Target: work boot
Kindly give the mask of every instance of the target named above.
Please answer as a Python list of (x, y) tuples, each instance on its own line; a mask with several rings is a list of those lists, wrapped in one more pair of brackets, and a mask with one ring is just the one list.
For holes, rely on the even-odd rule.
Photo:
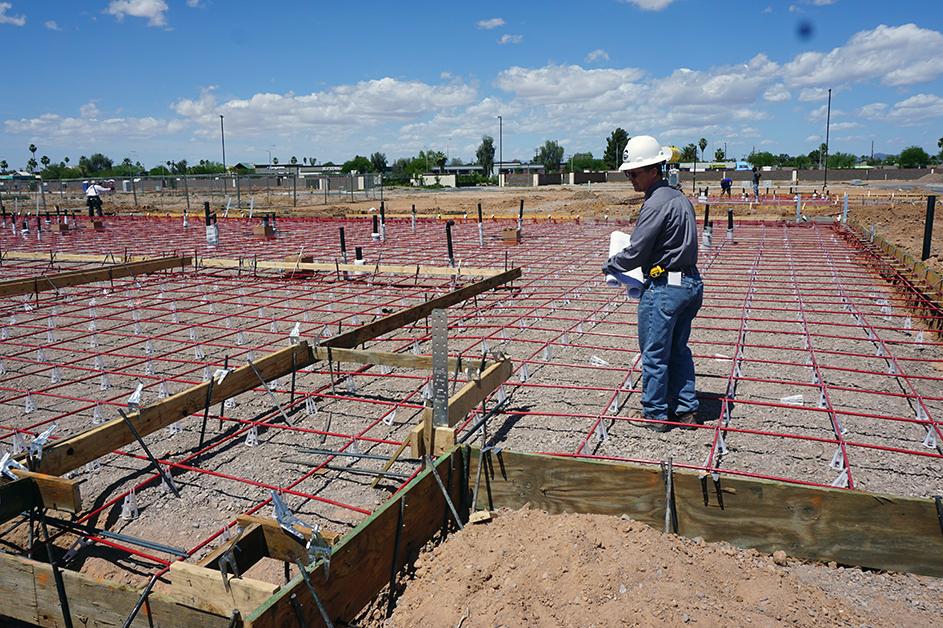
[(695, 412), (687, 412), (677, 416), (674, 420), (681, 424), (681, 429), (692, 430), (697, 428), (695, 427), (701, 423), (698, 420)]
[(648, 419), (648, 422), (643, 423), (642, 426), (658, 433), (666, 433), (671, 430), (672, 426), (665, 423), (657, 422), (660, 419), (655, 419), (652, 417), (644, 416), (643, 414), (643, 418)]

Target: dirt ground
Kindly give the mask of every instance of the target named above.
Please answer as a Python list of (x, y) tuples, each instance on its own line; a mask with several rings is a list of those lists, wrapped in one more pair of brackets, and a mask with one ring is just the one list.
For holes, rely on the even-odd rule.
[(426, 626), (678, 626), (682, 625), (841, 626), (943, 626), (943, 581), (924, 577), (812, 564), (717, 543), (666, 535), (634, 520), (597, 515), (553, 515), (526, 509), (518, 511), (500, 511), (490, 523), (471, 525), (420, 556), (390, 619), (384, 621), (382, 609), (373, 609), (367, 624), (387, 627)]

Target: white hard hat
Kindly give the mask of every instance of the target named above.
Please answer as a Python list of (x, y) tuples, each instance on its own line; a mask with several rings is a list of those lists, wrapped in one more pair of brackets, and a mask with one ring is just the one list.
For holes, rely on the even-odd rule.
[(646, 135), (631, 137), (623, 152), (623, 162), (619, 168), (620, 171), (632, 170), (668, 161), (672, 155), (671, 147), (661, 147), (654, 137)]

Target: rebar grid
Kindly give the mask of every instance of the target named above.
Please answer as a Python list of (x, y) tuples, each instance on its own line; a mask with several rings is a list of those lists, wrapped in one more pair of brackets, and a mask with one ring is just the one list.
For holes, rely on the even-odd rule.
[[(657, 435), (647, 430), (639, 408), (641, 377), (635, 325), (636, 303), (602, 284), (600, 270), (609, 234), (618, 224), (525, 223), (523, 246), (503, 245), (499, 232), (508, 222), (485, 221), (486, 245), (478, 246), (478, 225), (460, 219), (453, 229), (457, 265), (525, 268), (513, 291), (498, 291), (450, 309), (450, 353), (472, 360), (497, 347), (513, 358), (516, 372), (497, 396), (507, 401), (488, 421), (485, 442), (522, 450), (650, 464), (672, 457), (675, 465), (710, 473), (728, 473), (804, 484), (922, 495), (941, 493), (943, 394), (940, 339), (924, 329), (935, 318), (905, 309), (914, 297), (894, 292), (878, 273), (877, 255), (830, 224), (740, 223), (734, 236), (700, 252), (706, 302), (691, 334), (704, 422), (698, 429)], [(109, 218), (104, 233), (88, 227), (38, 239), (0, 230), (1, 249), (135, 255), (194, 252), (199, 256), (280, 259), (300, 252), (319, 261), (339, 261), (338, 226), (346, 229), (349, 254), (362, 245), (367, 261), (363, 275), (194, 270), (162, 273), (1, 301), (0, 449), (12, 448), (14, 438), (31, 438), (53, 423), (60, 425), (56, 438), (85, 430), (100, 418), (111, 419), (140, 381), (145, 403), (205, 380), (226, 363), (233, 367), (286, 344), (296, 323), (302, 339), (323, 339), (455, 287), (449, 279), (374, 273), (373, 264), (447, 264), (444, 225), (436, 221), (388, 220), (386, 242), (373, 242), (371, 220), (279, 219), (277, 239), (253, 237), (251, 220), (221, 220), (220, 246), (207, 247), (202, 227), (183, 228), (178, 218)], [(213, 491), (218, 503), (185, 504), (227, 520), (223, 501), (248, 514), (266, 507), (270, 488), (292, 497), (292, 506), (318, 524), (351, 525), (404, 483), (397, 480), (380, 491), (328, 465), (342, 459), (316, 455), (308, 468), (283, 459), (310, 444), (339, 452), (392, 454), (417, 419), (429, 390), (425, 372), (318, 364), (270, 386), (292, 420), (288, 425), (261, 387), (209, 412), (206, 442), (199, 446), (200, 415), (146, 439), (160, 445), (158, 456), (191, 495)], [(166, 508), (172, 497), (146, 488), (161, 481), (134, 444), (103, 461), (108, 481), (91, 467), (78, 471), (88, 477), (83, 493), (103, 495), (79, 520), (107, 519), (132, 490), (140, 490), (153, 508)], [(370, 344), (371, 349), (428, 353), (429, 328), (415, 323)], [(4, 260), (5, 278), (90, 265)], [(192, 556), (205, 551), (231, 523), (208, 534), (181, 534)], [(351, 468), (376, 471), (382, 463), (354, 457)], [(159, 566), (169, 560), (110, 542)], [(145, 515), (124, 529), (149, 532)], [(262, 441), (260, 448), (238, 444), (251, 434)], [(403, 463), (395, 468), (408, 478), (417, 470)]]

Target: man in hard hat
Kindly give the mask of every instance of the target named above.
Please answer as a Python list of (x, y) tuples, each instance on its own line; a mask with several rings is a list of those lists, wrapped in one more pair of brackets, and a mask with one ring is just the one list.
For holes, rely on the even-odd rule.
[(703, 285), (697, 269), (698, 246), (694, 208), (682, 193), (670, 187), (662, 175), (662, 166), (671, 155), (670, 147), (661, 147), (652, 136), (635, 136), (627, 143), (620, 168), (632, 182), (634, 189), (645, 196), (629, 246), (611, 257), (603, 267), (604, 274), (613, 275), (641, 268), (646, 278), (638, 306), (638, 335), (642, 358), (643, 387), (642, 408), (646, 426), (658, 432), (667, 432), (676, 424), (692, 430), (697, 423), (698, 400), (696, 396), (694, 362), (688, 344), (693, 320), (702, 305)]
[(90, 218), (94, 218), (97, 214), (100, 218), (103, 214), (102, 209), (102, 202), (100, 194), (114, 192), (113, 188), (106, 187), (99, 185), (93, 179), (89, 184), (85, 191), (88, 210)]

